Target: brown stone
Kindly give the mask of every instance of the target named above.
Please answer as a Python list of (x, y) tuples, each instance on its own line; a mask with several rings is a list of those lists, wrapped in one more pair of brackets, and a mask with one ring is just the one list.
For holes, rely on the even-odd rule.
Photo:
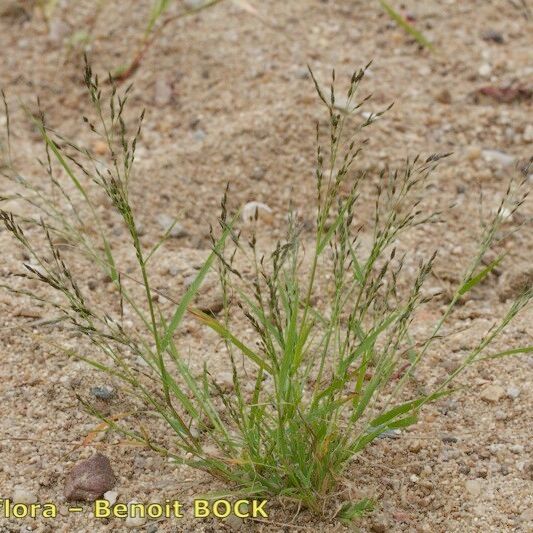
[(112, 489), (115, 484), (116, 480), (115, 476), (108, 458), (100, 453), (97, 453), (90, 458), (76, 464), (66, 478), (65, 489), (65, 496), (68, 501), (93, 501), (99, 498), (106, 492)]
[(101, 156), (106, 155), (108, 152), (109, 147), (108, 147), (107, 143), (101, 140), (96, 140), (98, 141), (94, 142), (92, 148), (94, 153)]

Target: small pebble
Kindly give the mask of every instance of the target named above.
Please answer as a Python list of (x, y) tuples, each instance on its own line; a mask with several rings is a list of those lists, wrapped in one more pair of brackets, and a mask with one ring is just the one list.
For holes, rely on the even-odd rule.
[(335, 103), (334, 107), (340, 111), (347, 114), (351, 113), (355, 110), (356, 104), (354, 101), (353, 96), (349, 101), (346, 96), (336, 95), (335, 99)]
[(242, 210), (242, 219), (246, 224), (252, 223), (255, 219), (267, 221), (271, 219), (272, 215), (272, 209), (267, 205), (263, 203), (255, 201), (246, 203)]
[(172, 89), (171, 85), (168, 80), (164, 77), (158, 77), (155, 82), (154, 89), (154, 101), (156, 105), (161, 107), (165, 106), (171, 102), (172, 96)]
[(527, 268), (514, 270), (512, 269), (506, 272), (502, 278), (499, 294), (500, 300), (503, 301), (518, 297), (529, 288), (533, 286), (533, 268), (529, 267), (525, 267)]
[(452, 101), (452, 97), (450, 91), (447, 89), (442, 89), (442, 90), (438, 92), (435, 98), (438, 102), (445, 104), (450, 104)]
[(17, 486), (14, 490), (12, 498), (14, 503), (19, 504), (26, 504), (37, 503), (38, 499), (32, 492), (28, 490), (23, 487)]
[(193, 136), (194, 139), (198, 141), (202, 141), (205, 140), (206, 136), (207, 135), (205, 131), (201, 129), (197, 129), (199, 130), (194, 131)]
[(370, 527), (370, 530), (374, 533), (384, 533), (388, 531), (389, 531), (389, 523), (384, 519), (374, 519)]
[(188, 289), (192, 284), (195, 280), (197, 276), (197, 274), (190, 274), (183, 279), (183, 282), (185, 289)]
[(264, 168), (260, 166), (256, 166), (253, 171), (251, 175), (251, 179), (258, 181), (262, 180), (265, 177), (266, 171)]
[(224, 524), (225, 524), (229, 527), (231, 531), (239, 531), (243, 529), (244, 529), (245, 525), (244, 520), (235, 515), (231, 514), (224, 520)]
[(225, 391), (230, 391), (234, 388), (233, 377), (233, 373), (229, 372), (219, 372), (216, 376), (216, 381), (219, 386)]
[(513, 220), (513, 216), (512, 212), (509, 208), (505, 207), (502, 207), (499, 212), (502, 221), (504, 221), (509, 222)]
[(422, 290), (424, 298), (425, 297), (431, 297), (431, 298), (441, 294), (441, 293), (445, 292), (443, 288), (438, 286), (433, 286), (435, 287), (429, 287), (425, 288)]
[(452, 435), (446, 435), (448, 436), (443, 436), (441, 440), (442, 440), (443, 443), (450, 444), (457, 443), (458, 441), (457, 437), (456, 437)]
[(514, 400), (515, 399), (520, 395), (520, 390), (518, 387), (514, 386), (509, 386), (506, 391), (507, 396), (512, 399)]
[(508, 417), (506, 412), (502, 410), (497, 410), (495, 413), (495, 419), (499, 421), (502, 421), (507, 420)]
[(467, 148), (466, 153), (467, 157), (470, 161), (474, 161), (480, 158), (481, 154), (481, 149), (477, 146), (471, 146)]
[(488, 514), (487, 510), (487, 506), (483, 504), (479, 504), (475, 506), (472, 509), (473, 514), (480, 518), (485, 518)]
[[(169, 266), (167, 271), (169, 275), (173, 276), (177, 276), (181, 271), (182, 273), (182, 269), (174, 265), (170, 265), (172, 266)], [(188, 287), (190, 284), (186, 286)]]
[(299, 68), (295, 71), (295, 76), (299, 79), (308, 79), (310, 76), (309, 71), (307, 68), (303, 67)]
[(183, 3), (187, 9), (198, 9), (203, 6), (206, 0), (183, 0)]
[(125, 521), (125, 526), (129, 528), (142, 527), (147, 521), (146, 517), (137, 516), (131, 516), (132, 512), (131, 507), (134, 503), (140, 503), (134, 500), (133, 500), (128, 503), (128, 516)]
[(144, 225), (140, 222), (136, 222), (136, 228), (138, 236), (142, 237), (143, 236), (146, 234), (146, 229)]
[(510, 446), (509, 450), (513, 453), (516, 454), (522, 454), (524, 451), (524, 446), (517, 444)]
[(96, 398), (104, 400), (108, 400), (112, 399), (116, 397), (116, 393), (113, 387), (106, 386), (98, 386), (90, 388), (90, 391)]
[(505, 391), (502, 386), (496, 385), (489, 385), (482, 391), (481, 396), (482, 399), (489, 402), (497, 402), (505, 395)]
[(510, 166), (514, 164), (515, 160), (514, 156), (508, 154), (504, 152), (497, 150), (488, 149), (482, 151), (482, 155), (485, 160), (490, 163), (494, 162), (504, 167)]
[(414, 441), (409, 445), (409, 450), (414, 453), (417, 453), (424, 448), (424, 442), (421, 440), (418, 439)]
[(490, 41), (499, 44), (503, 44), (504, 40), (503, 35), (499, 32), (495, 30), (490, 29), (485, 31), (482, 34), (482, 39), (486, 41)]
[(479, 75), (483, 77), (488, 77), (490, 76), (492, 72), (492, 68), (489, 64), (485, 63), (480, 66), (478, 70)]
[(108, 145), (105, 141), (101, 140), (98, 140), (93, 143), (92, 148), (93, 152), (98, 155), (104, 155), (108, 153)]
[(118, 496), (118, 492), (116, 491), (108, 491), (104, 493), (103, 498), (108, 501), (111, 506), (112, 506), (116, 503)]
[(532, 124), (528, 124), (525, 128), (523, 135), (523, 140), (526, 142), (533, 142), (533, 126)]
[[(399, 438), (401, 434), (401, 430), (395, 429), (390, 429), (392, 430), (387, 430), (382, 433), (377, 437), (380, 439), (388, 438), (391, 439), (397, 439)], [(419, 441), (414, 441), (417, 442), (421, 442)]]
[(460, 465), (459, 471), (461, 474), (466, 475), (470, 473), (471, 469), (468, 465), (462, 465), (461, 467)]
[(157, 215), (157, 222), (163, 231), (163, 232), (167, 232), (172, 225), (172, 228), (168, 235), (173, 238), (178, 238), (186, 236), (187, 234), (186, 230), (178, 222), (173, 225), (174, 219), (168, 215), (164, 214)]
[(471, 480), (467, 480), (465, 483), (465, 488), (467, 492), (471, 497), (476, 498), (481, 494), (482, 488), (482, 480), (480, 479), (473, 479)]

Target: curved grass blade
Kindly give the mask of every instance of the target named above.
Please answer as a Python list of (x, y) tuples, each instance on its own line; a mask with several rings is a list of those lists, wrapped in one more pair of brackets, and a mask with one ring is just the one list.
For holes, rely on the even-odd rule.
[(384, 0), (379, 0), (382, 7), (390, 17), (392, 19), (403, 29), (409, 34), (422, 46), (433, 51), (434, 47), (430, 41), (417, 29), (412, 25), (393, 8), (389, 3)]

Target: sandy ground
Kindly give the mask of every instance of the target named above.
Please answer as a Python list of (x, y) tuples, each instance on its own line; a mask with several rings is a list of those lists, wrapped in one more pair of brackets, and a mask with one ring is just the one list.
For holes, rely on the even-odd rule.
[[(208, 222), (215, 222), (223, 187), (230, 182), (232, 208), (253, 200), (267, 203), (274, 212), (273, 222), (261, 228), (265, 242), (273, 242), (282, 232), (290, 199), (303, 218), (313, 219), (314, 122), (325, 118), (305, 69), (309, 63), (322, 83), (327, 83), (333, 66), (341, 83), (370, 60), (374, 61), (362, 90), (374, 94), (367, 110), (378, 111), (394, 100), (395, 106), (376, 126), (361, 164), (375, 171), (418, 153), (455, 152), (435, 174), (427, 207), (456, 205), (445, 214), (446, 224), (412, 232), (405, 244), (412, 252), (413, 263), (437, 245), (442, 250), (430, 285), (446, 289), (456, 282), (466, 257), (472, 252), (480, 224), (480, 193), (485, 213), (494, 208), (510, 177), (532, 155), (531, 90), (533, 81), (531, 23), (510, 1), (403, 1), (404, 9), (435, 45), (434, 54), (422, 49), (384, 15), (377, 1), (329, 1), (309, 0), (254, 2), (255, 15), (228, 0), (197, 15), (169, 23), (129, 81), (134, 83), (129, 112), (147, 111), (131, 195), (144, 230), (143, 243), (148, 245), (161, 235), (160, 215), (179, 216), (187, 235), (169, 241), (153, 270), (158, 290), (179, 296), (186, 280), (209, 252)], [(533, 359), (528, 356), (474, 366), (458, 380), (464, 390), (425, 409), (421, 421), (396, 439), (380, 439), (352, 462), (339, 486), (338, 501), (367, 497), (378, 499), (376, 511), (353, 525), (359, 531), (479, 532), (533, 531), (533, 463), (531, 456), (533, 389)], [(111, 433), (85, 447), (81, 443), (98, 422), (80, 407), (75, 394), (89, 395), (91, 387), (108, 384), (110, 380), (51, 347), (51, 342), (86, 349), (78, 338), (58, 324), (39, 328), (31, 323), (50, 317), (50, 311), (3, 291), (0, 295), (0, 333), (2, 417), (0, 423), (0, 497), (11, 497), (17, 487), (32, 492), (42, 502), (56, 502), (62, 510), (56, 521), (0, 518), (0, 532), (122, 531), (121, 521), (96, 522), (87, 513), (67, 513), (63, 493), (65, 475), (74, 463), (98, 450), (110, 457), (121, 502), (181, 499), (188, 506), (194, 497), (224, 487), (204, 474), (173, 466), (147, 450), (124, 446), (122, 438)], [(24, 117), (19, 101), (32, 107), (38, 95), (50, 125), (77, 142), (96, 149), (80, 117), (88, 110), (78, 49), (69, 47), (71, 34), (92, 24), (91, 62), (101, 76), (127, 61), (144, 29), (149, 2), (103, 2), (102, 12), (94, 19), (94, 2), (61, 2), (49, 28), (30, 2), (3, 0), (0, 4), (0, 83), (12, 106), (14, 158), (21, 174), (39, 181), (41, 170), (34, 160), (43, 156), (42, 144)], [(416, 379), (427, 386), (447, 372), (505, 308), (520, 276), (531, 284), (533, 238), (530, 200), (506, 227), (511, 234), (500, 247), (509, 253), (500, 275), (491, 276), (454, 317), (456, 328), (470, 327), (467, 333), (442, 340)], [(158, 521), (144, 524), (143, 531), (342, 531), (347, 528), (330, 518), (318, 518), (286, 502), (272, 500), (267, 521), (194, 520), (189, 512), (181, 521)], [(206, 358), (215, 369), (225, 366), (214, 336), (188, 319), (180, 334), (198, 366)], [(23, 256), (6, 231), (0, 230), (1, 276), (4, 281), (21, 271)], [(496, 348), (532, 344), (531, 308), (509, 327)], [(85, 282), (101, 305), (115, 305), (100, 274), (81, 264)], [(479, 95), (485, 87), (520, 87), (510, 99)], [(128, 409), (131, 401), (122, 392), (105, 407), (114, 415)], [(425, 328), (440, 315), (443, 302), (435, 301), (416, 327)], [(123, 229), (116, 228), (118, 256), (131, 261)], [(181, 3), (176, 1), (168, 13), (176, 13)], [(490, 397), (495, 385), (502, 393)]]

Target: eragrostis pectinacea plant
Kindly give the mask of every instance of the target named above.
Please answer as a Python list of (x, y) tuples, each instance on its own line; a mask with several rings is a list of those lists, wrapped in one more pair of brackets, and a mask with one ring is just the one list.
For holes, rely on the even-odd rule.
[[(429, 300), (421, 290), (431, 271), (437, 252), (420, 263), (408, 290), (399, 290), (406, 258), (397, 251), (398, 237), (415, 227), (433, 223), (440, 214), (424, 212), (422, 197), (430, 174), (445, 154), (407, 160), (402, 168), (377, 175), (353, 168), (366, 142), (364, 133), (382, 113), (371, 114), (354, 125), (366, 99), (358, 100), (358, 90), (366, 69), (355, 72), (350, 81), (343, 113), (337, 110), (333, 79), (328, 95), (312, 77), (328, 117), (329, 129), (325, 134), (317, 125), (316, 206), (312, 245), (304, 250), (302, 228), (296, 215), (288, 218), (286, 238), (269, 253), (261, 253), (254, 231), (245, 237), (238, 229), (237, 214), (230, 212), (227, 192), (223, 198), (219, 232), (212, 230), (213, 250), (194, 281), (169, 313), (156, 299), (150, 273), (152, 258), (163, 250), (164, 239), (147, 249), (142, 246), (129, 189), (142, 116), (131, 137), (123, 115), (129, 89), (120, 94), (114, 87), (106, 101), (97, 78), (87, 65), (84, 77), (97, 119), (84, 118), (90, 129), (108, 144), (111, 164), (106, 167), (88, 151), (69, 142), (47, 126), (43, 116), (32, 117), (46, 144), (44, 166), (51, 192), (14, 173), (6, 144), (4, 172), (17, 192), (13, 194), (39, 211), (39, 217), (21, 217), (1, 210), (2, 221), (30, 258), (20, 276), (40, 281), (50, 289), (41, 293), (23, 286), (5, 283), (11, 290), (48, 303), (95, 347), (94, 358), (70, 348), (69, 354), (84, 360), (123, 383), (147, 411), (162, 417), (176, 437), (170, 445), (134, 419), (119, 420), (98, 411), (84, 399), (83, 404), (112, 428), (156, 452), (226, 480), (238, 494), (279, 495), (295, 499), (318, 511), (325, 496), (335, 485), (349, 461), (383, 433), (415, 424), (424, 405), (451, 393), (451, 383), (466, 367), (484, 358), (531, 351), (531, 347), (517, 347), (498, 354), (487, 350), (512, 319), (531, 302), (531, 289), (520, 296), (452, 372), (429, 391), (411, 390), (409, 377), (432, 350), (459, 301), (494, 269), (501, 257), (484, 267), (482, 260), (497, 237), (502, 220), (522, 204), (524, 182), (511, 184), (492, 220), (485, 225), (478, 248), (440, 318), (423, 339), (412, 340), (411, 327), (416, 311)], [(192, 371), (175, 336), (187, 312), (217, 333), (224, 343), (233, 378), (233, 390), (228, 394), (209, 372), (209, 363), (200, 374)], [(119, 313), (95, 307), (81, 289), (71, 262), (83, 256), (103, 271), (113, 285)], [(117, 263), (112, 236), (95, 205), (95, 193), (102, 192), (127, 231), (137, 264), (136, 272)], [(194, 308), (191, 302), (201, 283), (216, 261), (225, 305), (219, 318)], [(363, 188), (370, 179), (375, 181), (369, 248), (361, 247), (361, 226), (356, 216)], [(241, 332), (239, 316), (252, 325), (253, 339)], [(366, 506), (347, 506), (339, 516), (354, 516)], [(123, 319), (127, 311), (137, 319), (137, 328), (131, 328)], [(46, 246), (29, 237), (38, 227)], [(69, 261), (60, 249), (65, 241), (70, 244)], [(327, 277), (331, 282), (325, 287), (320, 281)], [(242, 264), (251, 266), (244, 275)]]

